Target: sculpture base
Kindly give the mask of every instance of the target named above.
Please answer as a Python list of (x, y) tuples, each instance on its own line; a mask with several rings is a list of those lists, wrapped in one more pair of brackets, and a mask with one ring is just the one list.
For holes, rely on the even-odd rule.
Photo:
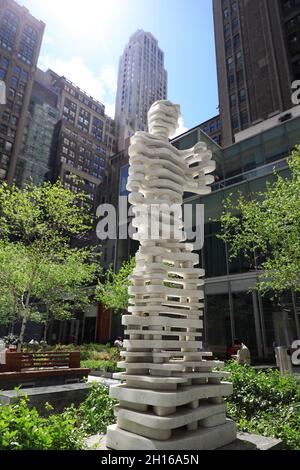
[(184, 450), (214, 450), (227, 445), (235, 441), (237, 432), (235, 423), (229, 420), (225, 424), (209, 428), (201, 428), (196, 431), (182, 431), (178, 430), (172, 438), (166, 441), (160, 441), (144, 437), (122, 430), (116, 425), (109, 426), (107, 430), (107, 440), (106, 444), (107, 448), (117, 450), (169, 450), (173, 451)]

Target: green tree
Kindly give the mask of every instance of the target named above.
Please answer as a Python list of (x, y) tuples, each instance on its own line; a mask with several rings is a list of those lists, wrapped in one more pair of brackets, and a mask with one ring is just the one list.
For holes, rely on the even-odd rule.
[[(46, 183), (39, 187), (29, 184), (23, 190), (14, 186), (10, 188), (4, 183), (0, 188), (0, 319), (3, 324), (21, 319), (20, 348), (23, 344), (27, 323), (31, 320), (45, 323), (46, 327), (53, 318), (65, 319), (71, 316), (74, 306), (88, 304), (88, 295), (81, 289), (92, 282), (97, 274), (96, 251), (87, 244), (88, 234), (92, 227), (93, 219), (86, 207), (86, 196), (82, 194), (73, 194), (58, 182), (54, 184)], [(40, 305), (46, 306), (46, 313), (40, 313)]]
[(231, 259), (237, 257), (241, 252), (258, 268), (263, 269), (256, 288), (263, 294), (269, 291), (279, 294), (287, 290), (300, 291), (300, 149), (299, 145), (288, 160), (291, 175), (285, 179), (275, 171), (275, 180), (267, 183), (266, 191), (254, 194), (246, 198), (240, 194), (236, 201), (232, 195), (224, 202), (224, 211), (221, 218), (222, 233), (220, 237), (229, 245)]
[(135, 266), (135, 258), (133, 258), (129, 261), (124, 263), (120, 269), (119, 272), (115, 273), (112, 267), (106, 272), (103, 278), (99, 283), (96, 289), (96, 299), (100, 301), (107, 309), (111, 309), (115, 310), (120, 311), (127, 309), (129, 300), (128, 288), (131, 284), (129, 278)]

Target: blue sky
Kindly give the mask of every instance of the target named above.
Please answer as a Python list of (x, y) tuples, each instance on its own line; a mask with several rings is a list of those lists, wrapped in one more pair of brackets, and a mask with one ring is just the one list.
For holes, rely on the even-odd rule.
[(218, 100), (212, 10), (211, 0), (28, 0), (18, 0), (19, 3), (27, 7), (32, 14), (46, 23), (46, 29), (40, 57), (39, 66), (44, 70), (49, 67), (58, 73), (64, 75), (106, 105), (108, 114), (113, 115), (119, 58), (130, 35), (140, 28), (151, 32), (158, 40), (160, 46), (165, 53), (165, 65), (168, 72), (168, 98), (181, 105), (183, 118), (182, 127), (191, 128), (217, 114)]

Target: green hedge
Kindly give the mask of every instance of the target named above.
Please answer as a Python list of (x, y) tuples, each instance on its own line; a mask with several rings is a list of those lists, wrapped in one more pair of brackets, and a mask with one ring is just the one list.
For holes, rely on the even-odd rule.
[(0, 405), (0, 450), (78, 450), (83, 448), (83, 443), (84, 433), (76, 424), (77, 420), (72, 410), (45, 418), (41, 417), (35, 408), (29, 410), (27, 398), (23, 398), (14, 405)]
[(300, 387), (295, 377), (289, 374), (281, 375), (279, 371), (275, 370), (261, 371), (258, 372), (249, 366), (241, 366), (234, 362), (229, 362), (225, 368), (230, 374), (227, 380), (232, 382), (234, 387), (233, 395), (227, 399), (228, 405), (228, 416), (237, 423), (239, 430), (256, 434), (283, 439), (282, 440), (286, 449), (300, 449)]
[(95, 371), (111, 372), (112, 373), (118, 371), (117, 364), (115, 361), (111, 361), (91, 360), (85, 360), (80, 363), (81, 368), (88, 368)]
[[(84, 449), (84, 438), (89, 435), (106, 432), (106, 427), (115, 422), (113, 407), (115, 403), (109, 396), (108, 387), (98, 384), (93, 384), (86, 400), (77, 408), (71, 407), (59, 414), (52, 414), (47, 418), (41, 417), (35, 408), (29, 409), (27, 397), (21, 398), (17, 403), (9, 405), (0, 405), (0, 450), (79, 450)], [(50, 405), (46, 405), (47, 411), (54, 411)]]

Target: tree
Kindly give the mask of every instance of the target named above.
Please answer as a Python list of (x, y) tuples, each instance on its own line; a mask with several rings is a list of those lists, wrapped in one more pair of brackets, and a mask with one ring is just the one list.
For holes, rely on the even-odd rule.
[(107, 309), (111, 309), (115, 310), (120, 311), (127, 309), (129, 301), (128, 289), (131, 284), (129, 278), (135, 266), (135, 258), (133, 258), (129, 261), (124, 263), (120, 269), (116, 274), (112, 268), (112, 267), (107, 271), (101, 283), (100, 280), (97, 287), (95, 296)]
[[(86, 198), (85, 194), (73, 194), (58, 182), (54, 184), (46, 183), (39, 187), (29, 184), (23, 190), (14, 186), (10, 188), (4, 183), (0, 190), (0, 322), (7, 323), (21, 319), (20, 348), (23, 344), (27, 323), (31, 320), (45, 323), (46, 327), (53, 318), (66, 318), (72, 316), (72, 309), (78, 302), (82, 305), (88, 303), (88, 295), (81, 289), (92, 283), (97, 272), (96, 258), (97, 254), (91, 246), (85, 247), (88, 232), (92, 229), (93, 220), (88, 210), (85, 209)], [(47, 309), (42, 314), (41, 304)]]
[(284, 178), (275, 172), (275, 180), (267, 183), (266, 192), (253, 194), (248, 198), (241, 195), (234, 201), (232, 195), (224, 202), (224, 211), (221, 218), (222, 233), (220, 237), (227, 243), (230, 249), (230, 258), (236, 258), (241, 251), (258, 268), (262, 269), (257, 288), (262, 294), (271, 291), (279, 295), (288, 290), (300, 291), (300, 149), (299, 145), (288, 160), (288, 164), (291, 174), (288, 178)]

